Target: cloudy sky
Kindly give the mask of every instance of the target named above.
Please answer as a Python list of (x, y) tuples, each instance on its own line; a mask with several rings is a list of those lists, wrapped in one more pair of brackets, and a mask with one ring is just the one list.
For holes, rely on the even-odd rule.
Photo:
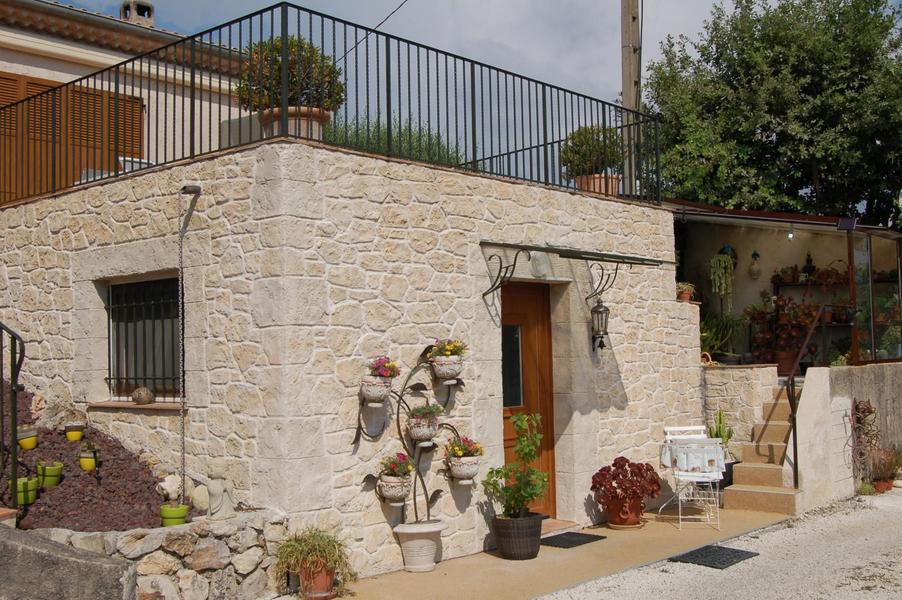
[[(409, 0), (380, 30), (607, 100), (617, 99), (620, 91), (620, 33), (619, 20), (620, 0)], [(276, 0), (155, 0), (158, 26), (185, 34), (196, 32), (273, 4)], [(669, 34), (696, 35), (709, 14), (714, 0), (645, 0), (643, 64), (659, 56), (659, 44)], [(402, 0), (300, 0), (300, 5), (371, 27), (380, 22)], [(118, 14), (119, 0), (67, 0), (71, 4), (107, 14)]]

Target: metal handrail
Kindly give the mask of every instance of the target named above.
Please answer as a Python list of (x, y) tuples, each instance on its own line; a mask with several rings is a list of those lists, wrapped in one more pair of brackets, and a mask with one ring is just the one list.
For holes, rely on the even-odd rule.
[[(18, 393), (23, 389), (19, 382), (19, 377), (25, 357), (25, 342), (18, 333), (0, 322), (0, 469), (8, 458), (10, 465), (10, 485), (11, 505), (14, 509), (18, 507), (18, 442), (17, 438), (18, 428)], [(10, 410), (8, 446), (5, 453), (3, 449), (3, 424), (4, 418), (3, 411), (6, 404), (5, 399), (6, 392), (3, 353), (4, 339), (8, 336), (10, 340), (9, 349), (9, 365), (10, 369), (9, 378)]]
[[(661, 202), (657, 117), (364, 26), (285, 2), (257, 11), (0, 108), (0, 153), (11, 158), (0, 165), (0, 203), (25, 199), (169, 163), (255, 143), (267, 137), (299, 137), (368, 152), (572, 189), (576, 177), (563, 171), (561, 153), (568, 136), (581, 127), (598, 128), (589, 172), (624, 172), (621, 189), (603, 191), (642, 202)], [(345, 99), (334, 104), (331, 135), (289, 127), (287, 91), (305, 97), (322, 95), (321, 78), (311, 85), (307, 75), (322, 71), (319, 64), (336, 68)], [(296, 38), (306, 40), (320, 58), (308, 59), (304, 49), (287, 51)], [(254, 55), (262, 44), (281, 44), (281, 54)], [(241, 92), (240, 82), (265, 87), (263, 97)], [(255, 120), (276, 110), (282, 112), (271, 126)], [(280, 72), (267, 67), (280, 60)]]

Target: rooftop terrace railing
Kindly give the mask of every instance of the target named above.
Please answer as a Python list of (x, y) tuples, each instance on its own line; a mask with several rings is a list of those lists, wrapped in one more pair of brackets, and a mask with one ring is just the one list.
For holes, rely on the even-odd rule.
[(660, 201), (658, 125), (653, 117), (539, 81), (283, 2), (0, 109), (0, 203), (7, 203), (267, 139), (282, 136), (312, 139), (336, 146), (572, 189), (580, 189), (649, 202)]

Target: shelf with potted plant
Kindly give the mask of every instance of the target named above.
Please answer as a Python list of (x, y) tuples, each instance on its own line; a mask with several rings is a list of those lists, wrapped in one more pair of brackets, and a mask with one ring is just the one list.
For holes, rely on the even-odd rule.
[[(439, 340), (425, 348), (415, 365), (398, 388), (390, 390), (389, 397), (395, 399), (395, 421), (398, 437), (402, 450), (381, 459), (379, 476), (369, 475), (364, 480), (373, 483), (377, 496), (390, 506), (402, 509), (401, 523), (392, 529), (398, 535), (406, 570), (414, 572), (433, 571), (441, 532), (448, 527), (442, 520), (433, 518), (432, 508), (441, 496), (444, 490), (429, 491), (424, 475), (424, 465), (431, 465), (431, 454), (438, 446), (437, 439), (441, 431), (448, 431), (454, 437), (449, 446), (473, 448), (473, 444), (481, 450), (481, 445), (461, 436), (455, 427), (441, 420), (457, 389), (464, 384), (459, 378), (463, 368), (463, 356), (467, 349), (467, 345), (459, 340)], [(434, 398), (427, 396), (428, 386), (421, 380), (423, 376), (429, 376), (433, 384)], [(408, 498), (412, 499), (413, 521), (407, 522)], [(423, 403), (412, 404), (413, 398), (421, 398)], [(425, 507), (425, 515), (420, 510), (421, 501)], [(359, 443), (359, 434), (352, 443)]]

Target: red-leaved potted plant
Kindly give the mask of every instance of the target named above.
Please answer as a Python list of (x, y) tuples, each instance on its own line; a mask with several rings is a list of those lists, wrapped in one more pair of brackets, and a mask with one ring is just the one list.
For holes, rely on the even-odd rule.
[(661, 493), (661, 480), (651, 465), (647, 463), (634, 463), (620, 455), (608, 466), (602, 468), (593, 475), (591, 489), (594, 493), (596, 500), (606, 512), (609, 526), (613, 528), (641, 528), (641, 517), (645, 507), (644, 502), (645, 498), (655, 498)]

